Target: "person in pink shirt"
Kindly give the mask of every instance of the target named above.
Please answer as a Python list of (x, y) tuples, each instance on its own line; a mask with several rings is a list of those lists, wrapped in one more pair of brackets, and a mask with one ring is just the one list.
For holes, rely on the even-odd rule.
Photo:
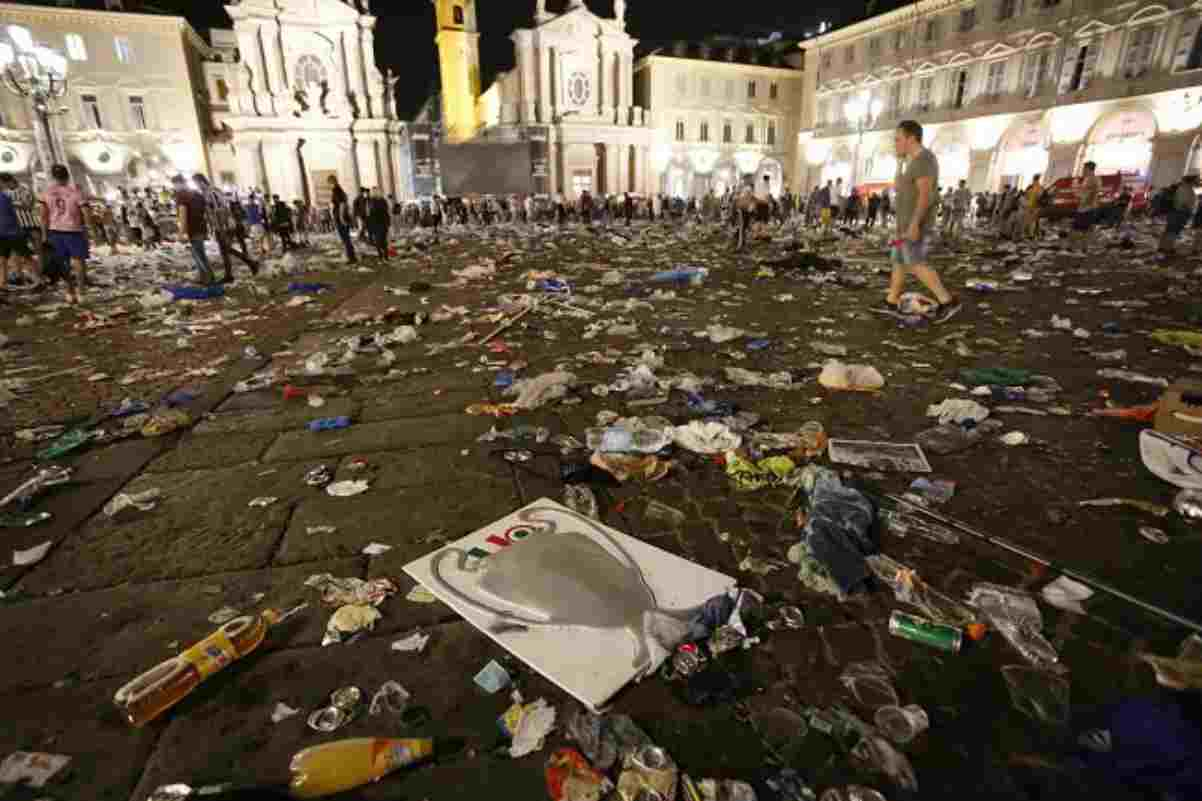
[(52, 185), (45, 191), (42, 200), (42, 226), (46, 239), (58, 258), (72, 265), (75, 277), (73, 282), (68, 278), (67, 285), (68, 302), (81, 303), (81, 295), (86, 283), (86, 262), (89, 257), (89, 244), (86, 232), (87, 212), (83, 202), (83, 194), (77, 186), (69, 183), (70, 175), (65, 165), (57, 164), (51, 168)]

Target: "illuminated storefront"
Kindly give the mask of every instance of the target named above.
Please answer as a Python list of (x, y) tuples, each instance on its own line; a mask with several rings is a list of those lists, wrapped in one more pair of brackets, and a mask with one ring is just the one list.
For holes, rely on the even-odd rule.
[(1005, 138), (997, 155), (997, 166), (995, 172), (997, 179), (994, 183), (996, 187), (1011, 186), (1026, 187), (1032, 182), (1035, 175), (1047, 176), (1049, 161), (1049, 154), (1046, 142), (1047, 136), (1041, 120), (1032, 120), (1018, 125)]
[(1153, 139), (1156, 133), (1155, 119), (1151, 113), (1140, 111), (1125, 111), (1111, 114), (1101, 119), (1095, 126), (1089, 137), (1082, 161), (1095, 161), (1098, 174), (1103, 175), (1118, 173), (1126, 177), (1129, 184), (1137, 185), (1147, 183), (1152, 159)]

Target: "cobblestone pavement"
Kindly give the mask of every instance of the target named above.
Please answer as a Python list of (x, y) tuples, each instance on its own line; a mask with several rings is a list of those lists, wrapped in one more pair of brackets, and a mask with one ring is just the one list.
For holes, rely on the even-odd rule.
[[(836, 437), (904, 442), (929, 425), (926, 406), (959, 394), (948, 388), (962, 366), (1022, 366), (1057, 378), (1069, 416), (997, 415), (1034, 442), (1014, 449), (989, 440), (955, 456), (929, 455), (937, 475), (960, 483), (946, 514), (1101, 577), (1186, 615), (1199, 616), (1200, 529), (1126, 508), (1080, 509), (1079, 500), (1117, 495), (1166, 504), (1173, 492), (1141, 466), (1135, 426), (1086, 416), (1106, 392), (1117, 405), (1152, 401), (1158, 388), (1099, 379), (1094, 351), (1125, 348), (1130, 368), (1171, 379), (1189, 374), (1189, 355), (1146, 338), (1149, 329), (1197, 327), (1198, 265), (1153, 266), (1141, 252), (1106, 249), (1089, 261), (1049, 255), (1031, 284), (1005, 280), (1030, 257), (1007, 264), (985, 245), (941, 261), (953, 284), (977, 274), (1008, 282), (1015, 290), (971, 298), (960, 318), (930, 330), (901, 329), (864, 311), (884, 287), (882, 252), (848, 246), (849, 263), (869, 280), (866, 289), (758, 269), (774, 245), (759, 242), (750, 256), (735, 257), (713, 232), (637, 231), (635, 247), (579, 230), (532, 242), (516, 235), (447, 238), (369, 276), (337, 271), (305, 276), (337, 287), (317, 312), (274, 318), (273, 329), (226, 346), (235, 356), (187, 405), (199, 423), (159, 439), (128, 439), (73, 456), (74, 482), (48, 491), (33, 508), (55, 514), (47, 525), (1, 531), (14, 550), (56, 542), (42, 563), (0, 571), (0, 637), (7, 645), (0, 685), (0, 753), (29, 750), (71, 755), (70, 770), (40, 791), (18, 788), (6, 797), (140, 801), (163, 783), (286, 782), (290, 754), (333, 737), (442, 735), (466, 738), (468, 754), (347, 794), (361, 799), (545, 799), (543, 752), (515, 761), (494, 752), (507, 697), (483, 695), (470, 678), (492, 657), (510, 667), (527, 699), (545, 697), (565, 712), (573, 702), (443, 605), (412, 602), (402, 565), (538, 497), (561, 498), (560, 449), (542, 444), (531, 462), (513, 466), (494, 453), (505, 445), (476, 442), (492, 426), (535, 425), (582, 439), (601, 409), (686, 419), (680, 400), (641, 410), (587, 391), (614, 378), (643, 342), (666, 358), (661, 376), (688, 370), (720, 382), (705, 393), (759, 414), (765, 430), (786, 432), (817, 419)], [(1097, 704), (1158, 691), (1138, 652), (1173, 653), (1185, 632), (1102, 596), (1083, 617), (1043, 606), (1046, 633), (1069, 670), (1074, 725), (1057, 728), (1028, 719), (1013, 707), (999, 667), (1024, 662), (997, 634), (952, 656), (888, 635), (888, 617), (897, 604), (887, 589), (839, 602), (802, 586), (792, 565), (765, 575), (739, 570), (748, 555), (781, 562), (797, 537), (786, 488), (737, 493), (713, 459), (682, 453), (674, 473), (658, 483), (629, 482), (600, 492), (603, 519), (615, 528), (730, 575), (775, 603), (798, 603), (807, 617), (802, 630), (771, 633), (759, 647), (729, 656), (726, 665), (752, 685), (744, 703), (691, 707), (677, 685), (652, 677), (621, 692), (612, 708), (629, 714), (692, 775), (750, 779), (768, 768), (770, 744), (820, 789), (853, 780), (878, 787), (888, 798), (1070, 799), (1098, 793), (1067, 766), (1076, 727)], [(900, 699), (926, 708), (932, 727), (907, 748), (921, 789), (915, 797), (859, 767), (822, 734), (779, 738), (791, 711), (840, 703), (871, 719), (838, 679), (844, 665), (875, 659), (894, 670)], [(119, 685), (209, 633), (217, 609), (287, 608), (307, 599), (311, 607), (273, 632), (256, 653), (216, 675), (177, 707), (141, 730), (124, 724), (110, 700)], [(391, 366), (364, 354), (349, 375), (309, 378), (305, 389), (327, 400), (319, 410), (272, 389), (236, 395), (231, 387), (264, 365), (236, 356), (249, 338), (282, 370), (343, 336), (395, 329), (376, 315), (433, 310), (466, 305), (469, 316), (422, 326), (420, 343), (396, 346)], [(968, 537), (955, 546), (885, 533), (881, 549), (954, 598), (981, 580), (1038, 590), (1053, 575)], [(494, 328), (497, 294), (525, 292), (529, 271), (554, 271), (575, 286), (575, 303), (603, 320), (637, 322), (638, 335), (586, 337), (591, 321), (537, 312), (502, 334), (504, 354), (465, 344), (429, 356), (428, 347)], [(308, 713), (338, 687), (353, 684), (370, 693), (386, 680), (398, 680), (432, 716), (420, 732), (366, 715), (335, 735), (316, 735), (299, 715), (274, 725), (270, 714), (278, 701)], [(320, 646), (328, 613), (303, 581), (324, 574), (393, 578), (401, 591), (384, 602), (376, 629), (351, 645)], [(525, 377), (565, 366), (578, 375), (579, 394), (508, 421), (464, 414), (468, 404), (500, 399), (488, 360), (527, 363)], [(814, 381), (824, 357), (810, 347), (814, 339), (845, 344), (853, 361), (879, 366), (888, 384), (874, 395), (828, 392)], [(707, 264), (712, 273), (702, 286), (677, 289), (677, 299), (630, 303), (651, 272), (683, 261)], [(725, 366), (792, 373), (799, 389), (783, 391), (733, 386), (722, 377)], [(338, 499), (305, 484), (304, 473), (322, 463), (341, 478), (369, 478), (366, 494)], [(115, 493), (153, 489), (163, 493), (157, 509), (108, 518), (99, 510)], [(770, 346), (748, 351), (745, 339), (717, 346), (693, 335), (715, 321), (763, 333)], [(9, 438), (0, 471), (0, 494), (28, 474), (34, 447)], [(423, 654), (393, 652), (391, 642), (419, 628), (433, 636)], [(881, 491), (900, 492), (912, 476), (851, 471)], [(684, 513), (680, 527), (666, 526), (643, 513), (652, 498)], [(496, 277), (455, 283), (450, 270), (498, 261)], [(353, 418), (351, 428), (313, 434), (305, 423), (336, 414)], [(1087, 341), (1049, 327), (1053, 312), (1092, 333)], [(1165, 529), (1170, 542), (1155, 545), (1138, 534), (1148, 524)], [(380, 557), (361, 554), (372, 541), (392, 546)], [(622, 272), (620, 285), (599, 286), (609, 270)], [(1138, 300), (1148, 306), (1105, 307), (1105, 300)], [(266, 495), (278, 499), (264, 508), (247, 504)], [(398, 294), (418, 280), (431, 289)]]

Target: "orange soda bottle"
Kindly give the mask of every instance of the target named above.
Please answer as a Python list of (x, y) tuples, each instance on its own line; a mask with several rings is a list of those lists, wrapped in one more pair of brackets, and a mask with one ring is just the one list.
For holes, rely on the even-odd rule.
[(384, 738), (356, 738), (330, 742), (305, 749), (294, 755), (290, 767), (292, 774), (290, 793), (292, 797), (302, 799), (322, 797), (339, 793), (376, 781), (395, 770), (432, 757), (435, 742), (429, 738), (394, 739)]
[(139, 676), (119, 689), (114, 696), (114, 702), (132, 726), (141, 727), (180, 701), (208, 677), (256, 649), (262, 642), (271, 626), (276, 625), (304, 607), (303, 605), (285, 613), (269, 609), (256, 616), (245, 616), (229, 621), (207, 638)]

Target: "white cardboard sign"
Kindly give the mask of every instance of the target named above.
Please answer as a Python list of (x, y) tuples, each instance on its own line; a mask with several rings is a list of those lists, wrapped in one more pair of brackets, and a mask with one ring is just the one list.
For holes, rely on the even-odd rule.
[(653, 547), (547, 499), (541, 499), (405, 567), (405, 572), (491, 638), (595, 712), (625, 685), (657, 670), (670, 653), (650, 632), (668, 619), (687, 620), (688, 611), (736, 587), (736, 580)]

